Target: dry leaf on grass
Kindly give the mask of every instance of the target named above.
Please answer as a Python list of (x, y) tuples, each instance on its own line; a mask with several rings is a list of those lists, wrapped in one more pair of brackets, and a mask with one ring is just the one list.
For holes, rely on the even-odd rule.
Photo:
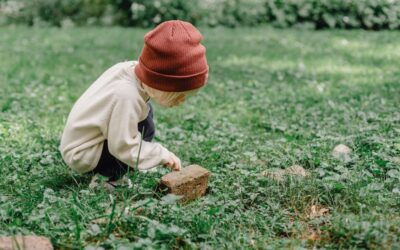
[(310, 241), (315, 241), (319, 239), (320, 238), (320, 234), (312, 229), (309, 229), (308, 233), (310, 233), (304, 238)]
[[(303, 234), (302, 238), (311, 242), (314, 242), (321, 239), (323, 233), (319, 228), (319, 226), (316, 226), (308, 225), (306, 230), (304, 232), (304, 236)], [(311, 220), (317, 218), (328, 215), (329, 209), (321, 206), (319, 205), (312, 205), (311, 207), (307, 209), (306, 213), (306, 217)]]
[(327, 215), (330, 209), (322, 207), (318, 205), (312, 205), (309, 210), (308, 217), (308, 218), (312, 219), (323, 216)]

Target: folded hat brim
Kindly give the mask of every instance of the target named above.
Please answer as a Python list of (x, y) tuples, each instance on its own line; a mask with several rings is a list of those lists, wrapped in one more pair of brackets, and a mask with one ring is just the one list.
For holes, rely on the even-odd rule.
[(162, 91), (171, 92), (182, 92), (196, 89), (204, 86), (206, 82), (206, 79), (208, 71), (208, 67), (200, 72), (190, 75), (181, 75), (177, 76), (164, 74), (153, 71), (146, 67), (139, 58), (139, 63), (136, 65), (134, 70), (136, 75), (142, 82), (151, 87)]

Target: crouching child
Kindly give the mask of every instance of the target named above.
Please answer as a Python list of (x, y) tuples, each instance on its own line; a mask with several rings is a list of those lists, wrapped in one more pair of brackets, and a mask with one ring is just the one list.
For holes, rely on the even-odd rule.
[(208, 67), (205, 52), (205, 47), (200, 43), (203, 37), (197, 29), (190, 23), (178, 20), (163, 22), (145, 36), (143, 49), (137, 61), (129, 61), (118, 63), (107, 70), (83, 93), (73, 106), (66, 123), (59, 147), (63, 158), (67, 165), (78, 173), (95, 173), (107, 177), (109, 183), (114, 184), (124, 176), (130, 168), (137, 166), (139, 170), (147, 170), (162, 164), (178, 172), (181, 168), (181, 161), (177, 156), (160, 144), (152, 141), (155, 133), (155, 126), (153, 120), (153, 108), (148, 101), (152, 99), (161, 106), (172, 107), (183, 103), (188, 96), (195, 93), (206, 84), (208, 73)]

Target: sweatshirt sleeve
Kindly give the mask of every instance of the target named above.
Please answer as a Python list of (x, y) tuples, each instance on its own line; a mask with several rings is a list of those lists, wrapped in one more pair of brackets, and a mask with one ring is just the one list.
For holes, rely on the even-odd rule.
[(113, 108), (112, 106), (108, 127), (108, 133), (107, 137), (109, 150), (111, 154), (121, 161), (132, 167), (136, 166), (137, 158), (138, 160), (138, 168), (141, 170), (149, 169), (168, 162), (169, 156), (169, 151), (160, 144), (156, 143), (143, 141), (141, 135), (138, 130), (139, 115), (142, 111), (141, 100), (133, 100), (125, 98), (115, 98)]

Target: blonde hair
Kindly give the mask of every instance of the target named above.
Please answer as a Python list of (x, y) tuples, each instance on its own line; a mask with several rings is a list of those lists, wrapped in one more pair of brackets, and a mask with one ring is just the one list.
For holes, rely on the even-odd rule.
[(189, 90), (191, 91), (177, 92), (168, 92), (155, 89), (149, 86), (142, 82), (143, 87), (147, 94), (159, 104), (162, 106), (169, 107), (176, 106), (184, 102), (186, 97), (192, 95), (196, 94), (199, 90), (200, 89)]

